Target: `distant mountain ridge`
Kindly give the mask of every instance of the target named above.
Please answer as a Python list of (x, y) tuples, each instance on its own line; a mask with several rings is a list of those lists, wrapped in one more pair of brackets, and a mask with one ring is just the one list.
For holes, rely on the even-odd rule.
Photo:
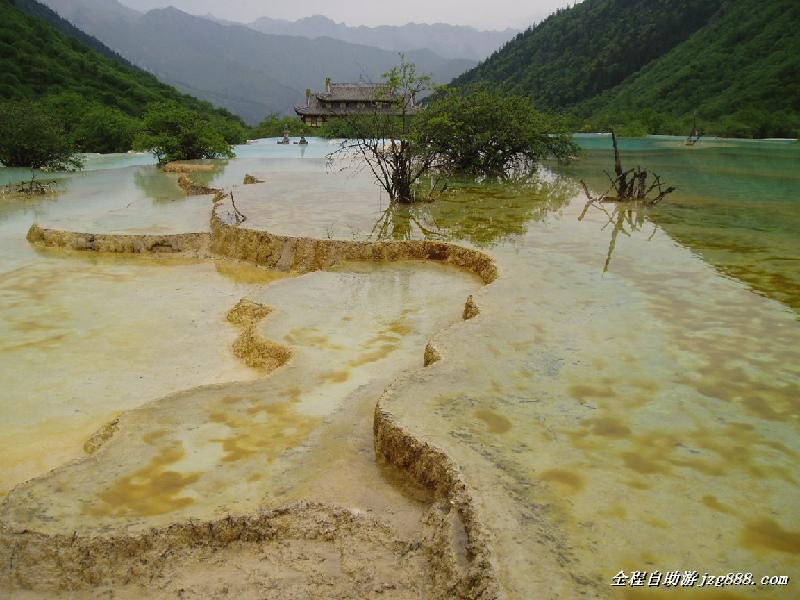
[[(271, 113), (291, 114), (294, 105), (304, 102), (306, 88), (319, 88), (327, 77), (343, 81), (376, 80), (400, 59), (395, 52), (324, 38), (312, 40), (295, 36), (265, 34), (243, 25), (225, 24), (185, 13), (172, 7), (140, 13), (124, 6), (115, 0), (42, 0), (76, 26), (103, 42), (131, 62), (181, 90), (229, 109), (253, 125)], [(426, 49), (407, 52), (407, 59), (416, 63), (419, 71), (432, 73), (436, 81), (444, 83), (475, 65), (475, 61), (445, 59)]]
[(402, 26), (379, 26), (375, 27), (359, 26), (348, 26), (321, 15), (315, 15), (294, 21), (263, 17), (249, 24), (253, 28), (264, 33), (273, 34), (293, 35), (310, 38), (328, 37), (352, 43), (372, 46), (386, 50), (401, 52), (426, 48), (445, 58), (482, 60), (499, 48), (519, 32), (513, 29), (494, 31), (485, 31), (466, 26), (459, 26), (440, 23), (432, 24), (409, 23)]

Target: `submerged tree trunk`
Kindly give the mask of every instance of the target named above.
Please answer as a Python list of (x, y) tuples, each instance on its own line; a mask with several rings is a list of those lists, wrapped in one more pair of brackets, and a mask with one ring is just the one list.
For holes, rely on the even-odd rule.
[(393, 171), (394, 196), (391, 200), (401, 203), (410, 203), (414, 202), (411, 159), (409, 143), (405, 141), (400, 141), (395, 156), (395, 167)]
[[(660, 178), (657, 174), (653, 173), (653, 183), (648, 186), (649, 173), (638, 166), (633, 169), (623, 170), (615, 131), (611, 131), (614, 155), (614, 165), (615, 177), (613, 178), (606, 172), (611, 186), (605, 194), (595, 197), (591, 195), (585, 182), (581, 180), (585, 192), (590, 202), (622, 202), (637, 201), (649, 205), (654, 205), (661, 201), (667, 195), (675, 191), (675, 187), (663, 188)], [(613, 191), (614, 195), (610, 195)]]

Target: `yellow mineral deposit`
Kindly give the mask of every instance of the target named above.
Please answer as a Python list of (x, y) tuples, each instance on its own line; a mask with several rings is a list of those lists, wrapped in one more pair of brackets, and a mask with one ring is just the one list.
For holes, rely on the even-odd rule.
[(253, 284), (265, 285), (292, 275), (288, 273), (280, 272), (270, 270), (245, 262), (222, 259), (214, 260), (214, 265), (217, 272), (224, 277), (236, 283)]
[(220, 192), (220, 190), (199, 184), (194, 181), (185, 174), (181, 174), (178, 179), (178, 185), (184, 190), (186, 194), (191, 196), (200, 195), (214, 195)]
[(511, 429), (512, 425), (511, 421), (506, 417), (491, 410), (487, 409), (479, 409), (475, 411), (475, 416), (484, 423), (490, 432), (500, 434), (505, 433)]
[(159, 515), (174, 511), (192, 504), (196, 500), (184, 494), (186, 487), (199, 479), (200, 474), (179, 472), (170, 468), (185, 457), (186, 453), (181, 444), (177, 443), (159, 449), (158, 453), (142, 468), (135, 471), (131, 474), (121, 478), (99, 494), (97, 501), (85, 507), (84, 513), (94, 516), (113, 516), (117, 517), (128, 516)]
[(539, 474), (541, 480), (554, 483), (561, 487), (562, 492), (572, 494), (581, 491), (586, 484), (580, 474), (574, 471), (563, 469), (549, 469)]
[(167, 173), (179, 173), (183, 174), (198, 173), (206, 173), (213, 172), (219, 168), (213, 164), (200, 164), (175, 161), (177, 162), (168, 162), (161, 167), (161, 170)]
[(794, 555), (800, 554), (800, 530), (787, 530), (773, 519), (765, 518), (746, 522), (741, 532), (741, 546), (757, 551), (777, 552)]
[(233, 351), (235, 356), (240, 359), (248, 366), (268, 373), (286, 364), (291, 358), (291, 350), (281, 345), (264, 339), (258, 334), (257, 329), (258, 323), (271, 312), (270, 308), (255, 302), (243, 298), (227, 315), (227, 320), (240, 328), (241, 333), (233, 345)]
[(222, 462), (238, 461), (256, 455), (268, 461), (274, 460), (289, 448), (293, 448), (303, 442), (319, 424), (322, 419), (297, 413), (292, 403), (277, 403), (253, 408), (246, 416), (233, 412), (217, 412), (209, 415), (210, 422), (223, 424), (230, 434), (225, 437), (211, 440), (222, 445), (224, 452)]

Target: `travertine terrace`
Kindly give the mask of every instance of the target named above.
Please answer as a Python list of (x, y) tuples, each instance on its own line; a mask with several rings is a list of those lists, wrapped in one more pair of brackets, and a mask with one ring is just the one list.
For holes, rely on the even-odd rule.
[[(180, 588), (194, 594), (199, 583), (190, 576), (202, 561), (233, 563), (265, 552), (270, 561), (302, 574), (302, 582), (276, 584), (274, 598), (306, 597), (324, 592), (326, 597), (347, 597), (357, 588), (364, 597), (497, 598), (500, 594), (488, 536), (459, 468), (442, 450), (408, 433), (376, 395), (372, 429), (377, 460), (408, 481), (404, 483), (429, 495), (416, 539), (403, 539), (396, 529), (382, 523), (381, 514), (371, 518), (340, 505), (301, 502), (279, 507), (264, 507), (256, 514), (216, 520), (182, 522), (132, 534), (114, 527), (107, 536), (98, 531), (65, 535), (57, 525), (44, 532), (29, 531), (24, 525), (28, 508), (19, 504), (34, 481), (11, 494), (4, 504), (3, 544), (4, 584), (10, 590), (28, 590), (33, 597), (68, 590), (86, 593), (112, 588), (123, 597), (147, 586), (153, 593), (174, 594)], [(450, 264), (475, 274), (486, 285), (498, 277), (494, 261), (483, 252), (448, 243), (424, 241), (352, 241), (279, 236), (226, 221), (230, 200), (217, 193), (212, 210), (210, 233), (159, 235), (90, 234), (31, 227), (27, 238), (32, 244), (71, 251), (130, 254), (151, 253), (161, 256), (206, 258), (223, 257), (299, 274), (329, 268), (344, 262), (363, 261), (391, 262), (421, 260)], [(271, 313), (271, 308), (244, 298), (228, 314), (227, 319), (241, 331), (231, 350), (247, 365), (262, 370), (265, 378), (291, 360), (291, 349), (260, 337), (256, 325)], [(103, 452), (139, 427), (143, 418), (130, 414), (116, 418), (85, 442), (86, 457), (77, 462), (101, 461)], [(315, 567), (302, 567), (298, 553), (338, 552), (346, 575), (317, 573)], [(220, 568), (215, 590), (235, 591), (239, 597), (264, 596), (237, 581), (229, 566)], [(361, 575), (347, 567), (368, 561), (373, 565), (366, 589)], [(188, 194), (217, 191), (193, 184), (182, 174), (180, 185)], [(432, 349), (419, 348), (420, 366), (431, 363)], [(250, 576), (272, 578), (277, 573), (255, 569)], [(467, 304), (470, 318), (478, 312), (471, 295)], [(181, 503), (175, 495), (166, 495), (164, 501)], [(375, 577), (387, 579), (375, 585)], [(152, 588), (154, 578), (162, 583)]]

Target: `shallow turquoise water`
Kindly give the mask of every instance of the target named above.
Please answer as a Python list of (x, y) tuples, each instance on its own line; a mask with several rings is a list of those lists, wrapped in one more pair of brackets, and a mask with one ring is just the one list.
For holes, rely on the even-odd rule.
[[(647, 211), (647, 218), (660, 226), (677, 241), (690, 248), (723, 273), (745, 282), (755, 291), (781, 301), (800, 312), (800, 142), (713, 139), (703, 139), (694, 147), (685, 146), (683, 139), (665, 136), (637, 139), (621, 139), (620, 146), (623, 168), (639, 165), (660, 175), (665, 183), (679, 188), (656, 208)], [(583, 152), (579, 160), (567, 166), (553, 166), (557, 171), (577, 179), (584, 179), (596, 193), (605, 192), (609, 185), (602, 170), (613, 171), (613, 157), (610, 138), (606, 136), (577, 136)]]
[[(301, 145), (293, 143), (289, 145), (276, 144), (279, 138), (268, 138), (251, 141), (245, 144), (235, 146), (234, 150), (237, 158), (255, 158), (294, 159), (298, 158), (319, 159), (323, 158), (329, 153), (336, 142), (319, 138), (309, 137), (309, 145)], [(153, 155), (146, 153), (124, 153), (103, 155), (99, 154), (84, 154), (86, 161), (83, 171), (89, 171), (141, 166), (151, 166), (156, 164), (156, 160)], [(30, 169), (12, 168), (5, 168), (0, 166), (0, 186), (30, 179), (31, 173)], [(46, 180), (71, 178), (74, 174), (36, 172), (36, 178)], [(296, 141), (300, 138), (290, 138)]]

